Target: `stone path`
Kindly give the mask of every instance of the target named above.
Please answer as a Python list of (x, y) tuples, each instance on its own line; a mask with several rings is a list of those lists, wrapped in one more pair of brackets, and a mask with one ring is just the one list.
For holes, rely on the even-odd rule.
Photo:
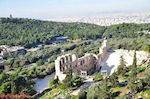
[(85, 83), (75, 90), (71, 92), (71, 95), (78, 95), (81, 90), (85, 90), (89, 88), (91, 86), (89, 85), (96, 84), (100, 84), (102, 82), (95, 82), (93, 81), (93, 77), (91, 77), (84, 81)]
[(71, 95), (79, 95), (77, 94), (81, 91), (79, 90), (86, 90), (90, 85), (94, 83), (93, 78), (94, 77), (91, 77), (84, 81), (85, 83), (75, 90), (71, 92)]

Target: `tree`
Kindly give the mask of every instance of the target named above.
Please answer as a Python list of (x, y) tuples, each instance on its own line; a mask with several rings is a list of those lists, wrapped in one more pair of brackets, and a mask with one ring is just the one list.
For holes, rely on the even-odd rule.
[(145, 79), (147, 83), (148, 82), (149, 87), (150, 85), (150, 67), (148, 68), (147, 69), (145, 73), (146, 77)]
[(99, 50), (92, 50), (91, 53), (96, 54), (96, 55), (99, 54)]
[(100, 87), (99, 86), (99, 85), (94, 84), (92, 85), (88, 88), (87, 95), (87, 99), (98, 99), (98, 97), (101, 97), (99, 95), (101, 91)]
[(115, 71), (109, 78), (112, 86), (115, 87), (118, 85), (118, 80), (117, 73)]
[(123, 76), (121, 77), (125, 76), (126, 70), (126, 61), (125, 63), (124, 59), (122, 55), (120, 58), (120, 64), (117, 69), (117, 74)]
[(78, 99), (86, 99), (86, 94), (88, 93), (84, 90), (82, 90), (79, 92)]
[(131, 24), (126, 23), (115, 25), (110, 26), (106, 27), (94, 25), (95, 24), (76, 23), (69, 23), (51, 22), (43, 21), (31, 19), (15, 18), (0, 18), (0, 27), (1, 25), (0, 34), (1, 32), (0, 41), (0, 45), (6, 44), (7, 45), (20, 45), (25, 47), (30, 48), (36, 45), (41, 43), (45, 43), (48, 44), (52, 42), (56, 36), (65, 36), (69, 38), (70, 39), (82, 39), (80, 40), (87, 39), (85, 40), (91, 39), (95, 39), (104, 37), (115, 38), (132, 38), (142, 37), (145, 39), (149, 39), (149, 34), (143, 34), (137, 32), (141, 32), (144, 30), (149, 30), (149, 28), (150, 24), (140, 24), (142, 25), (137, 24), (129, 23)]
[(98, 74), (94, 76), (94, 81), (101, 81), (103, 79), (103, 75), (100, 73), (98, 73)]
[(136, 57), (136, 50), (134, 54), (133, 62), (132, 66), (131, 71), (128, 78), (128, 86), (132, 93), (136, 93), (137, 91), (137, 86), (138, 88), (136, 81), (137, 83), (136, 73), (137, 69), (136, 62), (137, 62)]
[(106, 76), (105, 81), (104, 79), (101, 86), (102, 92), (101, 91), (100, 96), (104, 97), (101, 99), (105, 98), (103, 99), (110, 99), (111, 95), (110, 91), (109, 93), (108, 82), (108, 78)]
[(72, 71), (71, 66), (66, 74), (66, 76), (64, 80), (63, 81), (64, 87), (68, 88), (72, 86)]
[(3, 83), (3, 82), (7, 82), (8, 80), (9, 75), (4, 72), (3, 71), (0, 75), (0, 85), (4, 84)]
[(1, 84), (0, 89), (0, 93), (19, 93), (23, 92), (23, 90), (27, 92), (28, 93), (32, 94), (32, 95), (36, 93), (33, 88), (34, 82), (30, 79), (28, 77), (18, 76), (17, 73), (11, 74), (12, 75), (3, 73), (0, 75), (0, 79), (1, 83), (0, 81)]
[(109, 91), (108, 84), (107, 86), (108, 80), (108, 78), (107, 78), (104, 80), (103, 81), (101, 85), (95, 84), (91, 85), (88, 89), (87, 94), (87, 99), (110, 99), (111, 97), (111, 93)]
[(136, 56), (136, 52), (135, 50), (134, 54), (132, 67), (132, 71), (131, 71), (134, 75), (135, 77), (137, 73), (137, 61)]
[(75, 88), (80, 86), (84, 83), (83, 82), (82, 78), (78, 77), (79, 78), (73, 78), (72, 81), (72, 87), (76, 87)]
[(0, 93), (11, 93), (11, 82), (7, 82), (3, 83), (0, 87)]
[(43, 60), (41, 59), (36, 62), (37, 66), (40, 66), (44, 64)]
[(56, 79), (52, 79), (54, 78), (50, 79), (49, 86), (51, 88), (56, 88), (56, 87), (58, 83), (58, 78)]
[(143, 49), (145, 51), (150, 52), (150, 45), (145, 45)]

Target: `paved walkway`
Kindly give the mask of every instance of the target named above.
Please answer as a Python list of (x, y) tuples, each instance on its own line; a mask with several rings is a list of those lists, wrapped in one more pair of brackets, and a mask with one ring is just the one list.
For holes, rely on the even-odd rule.
[(93, 77), (91, 77), (84, 81), (85, 83), (75, 90), (71, 92), (71, 95), (78, 95), (81, 90), (85, 90), (91, 86), (89, 85), (96, 84), (100, 84), (102, 82), (95, 82), (93, 81)]
[(86, 90), (90, 85), (94, 83), (93, 78), (94, 77), (92, 77), (88, 78), (88, 79), (84, 81), (84, 84), (80, 86), (80, 87), (75, 90), (71, 92), (71, 95), (79, 95), (77, 94), (81, 91), (79, 90)]

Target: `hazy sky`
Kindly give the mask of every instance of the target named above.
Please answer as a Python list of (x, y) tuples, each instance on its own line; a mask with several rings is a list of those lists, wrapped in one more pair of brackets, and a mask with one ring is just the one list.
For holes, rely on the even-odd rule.
[(123, 12), (123, 13), (130, 12), (145, 12), (150, 11), (150, 0), (0, 0), (0, 17), (7, 17), (11, 14), (15, 17), (23, 17), (40, 19), (44, 19), (53, 17), (58, 16), (88, 16), (97, 15), (102, 13)]

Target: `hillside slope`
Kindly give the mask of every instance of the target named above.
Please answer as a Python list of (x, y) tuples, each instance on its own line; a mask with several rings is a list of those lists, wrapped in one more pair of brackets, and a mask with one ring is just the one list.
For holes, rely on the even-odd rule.
[[(69, 37), (69, 39), (73, 40), (80, 39), (82, 40), (102, 38), (104, 37), (113, 38), (134, 38), (139, 37), (150, 38), (150, 33), (149, 35), (150, 28), (150, 24), (127, 24), (123, 23), (123, 24), (116, 25), (105, 27), (92, 24), (80, 23), (67, 23), (57, 22), (43, 21), (31, 19), (19, 18), (0, 18), (0, 45), (2, 45), (4, 44), (12, 46), (13, 45), (19, 45), (27, 47), (31, 47), (37, 44), (43, 43), (41, 44), (47, 44), (54, 39), (55, 36), (65, 36)], [(146, 33), (143, 32), (147, 31), (146, 32)], [(147, 32), (148, 30), (148, 34)]]

